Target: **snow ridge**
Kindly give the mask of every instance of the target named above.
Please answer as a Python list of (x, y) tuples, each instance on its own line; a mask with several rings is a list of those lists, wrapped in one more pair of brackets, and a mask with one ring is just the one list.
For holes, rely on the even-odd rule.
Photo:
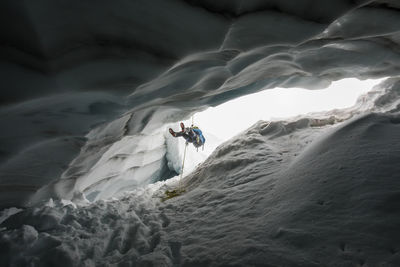
[(243, 266), (256, 265), (283, 266), (353, 266), (358, 264), (396, 266), (400, 263), (398, 248), (400, 240), (397, 229), (400, 219), (398, 211), (398, 192), (394, 189), (400, 186), (398, 178), (400, 116), (394, 112), (359, 115), (345, 123), (315, 127), (311, 125), (312, 120), (303, 119), (296, 122), (281, 122), (273, 124), (261, 121), (232, 140), (223, 144), (204, 162), (183, 180), (186, 191), (182, 196), (162, 202), (158, 197), (164, 190), (177, 185), (177, 178), (130, 191), (119, 199), (96, 202), (77, 207), (67, 202), (49, 202), (46, 206), (26, 209), (10, 217), (1, 224), (0, 244), (4, 249), (0, 254), (0, 260), (8, 265), (52, 266), (56, 263), (62, 266), (134, 265), (173, 266), (217, 266), (228, 265)]

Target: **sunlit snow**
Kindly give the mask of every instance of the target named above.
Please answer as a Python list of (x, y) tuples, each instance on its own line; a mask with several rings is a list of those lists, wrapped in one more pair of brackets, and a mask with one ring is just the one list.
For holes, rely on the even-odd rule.
[[(2, 96), (0, 105), (0, 266), (58, 267), (137, 266), (199, 267), (291, 266), (400, 266), (400, 52), (400, 0), (236, 0), (56, 1), (52, 0), (30, 1), (0, 0), (1, 23), (0, 70)], [(178, 130), (181, 119), (190, 126), (192, 113), (196, 125), (202, 129), (206, 138), (204, 150), (189, 146), (181, 180), (184, 140), (170, 136), (168, 127)], [(181, 189), (178, 196), (165, 200), (166, 190)], [(368, 92), (375, 82), (364, 80), (391, 77)], [(303, 91), (326, 88), (333, 82), (333, 90)]]
[[(185, 161), (185, 174), (190, 173), (197, 165), (201, 163), (214, 151), (217, 146), (250, 127), (252, 125), (261, 120), (268, 121), (273, 121), (282, 120), (301, 115), (314, 112), (320, 112), (338, 109), (338, 110), (348, 108), (354, 105), (360, 96), (370, 91), (375, 86), (385, 79), (376, 79), (360, 80), (352, 78), (348, 78), (334, 82), (326, 89), (316, 90), (309, 90), (298, 88), (276, 88), (245, 96), (225, 103), (214, 108), (210, 108), (205, 111), (195, 114), (191, 119), (184, 121), (185, 125), (195, 125), (201, 127), (207, 139), (204, 151), (203, 149), (198, 150), (189, 144), (188, 151)], [(182, 159), (184, 153), (185, 143), (181, 137), (178, 142), (178, 158), (176, 155), (170, 159), (178, 173), (181, 171)], [(179, 128), (177, 121), (175, 129)]]
[(330, 86), (325, 89), (317, 90), (309, 90), (298, 88), (276, 88), (245, 96), (239, 98), (225, 103), (221, 105), (196, 114), (194, 118), (196, 123), (204, 128), (209, 133), (211, 133), (222, 140), (227, 140), (255, 123), (259, 120), (274, 120), (287, 118), (312, 112), (328, 111), (334, 109), (340, 109), (349, 107), (355, 104), (358, 97), (363, 94), (369, 91), (376, 85), (380, 83), (383, 79), (376, 79), (360, 80), (353, 78), (349, 78), (333, 82)]
[[(165, 190), (178, 186), (178, 178), (134, 189), (115, 198), (77, 206), (67, 201), (50, 201), (38, 207), (3, 212), (0, 236), (0, 245), (6, 252), (0, 251), (0, 257), (7, 266), (227, 266), (266, 266), (320, 266), (320, 262), (333, 266), (355, 266), (366, 263), (370, 266), (398, 266), (400, 259), (398, 251), (399, 226), (398, 176), (399, 170), (399, 102), (398, 93), (397, 80), (385, 83), (386, 95), (372, 94), (365, 98), (376, 106), (365, 114), (358, 114), (342, 124), (329, 119), (300, 118), (292, 121), (261, 121), (219, 146), (211, 156), (181, 181), (184, 191), (181, 196), (161, 202)], [(377, 133), (385, 137), (376, 140)]]

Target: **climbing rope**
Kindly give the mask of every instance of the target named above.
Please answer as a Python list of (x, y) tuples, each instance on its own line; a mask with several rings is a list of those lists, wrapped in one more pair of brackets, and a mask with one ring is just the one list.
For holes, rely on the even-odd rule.
[(188, 146), (188, 142), (185, 142), (184, 155), (182, 165), (181, 172), (179, 180), (179, 187), (178, 185), (179, 191), (182, 191), (181, 185), (181, 181), (183, 176), (184, 168), (185, 161), (187, 148)]
[[(184, 154), (183, 159), (180, 176), (178, 183), (178, 189), (172, 190), (173, 191), (166, 190), (165, 194), (166, 195), (160, 198), (162, 199), (160, 200), (165, 201), (171, 198), (181, 195), (185, 190), (182, 189), (181, 181), (183, 177), (184, 168), (186, 156), (187, 148), (189, 144), (188, 142), (185, 142)], [(192, 115), (192, 127), (193, 125), (194, 119)]]
[[(179, 182), (179, 191), (182, 191), (181, 185), (181, 181), (183, 177), (184, 167), (186, 155), (187, 148), (189, 143), (187, 142), (185, 142), (184, 154), (183, 159), (181, 171)], [(194, 124), (194, 115), (192, 115), (192, 127)]]

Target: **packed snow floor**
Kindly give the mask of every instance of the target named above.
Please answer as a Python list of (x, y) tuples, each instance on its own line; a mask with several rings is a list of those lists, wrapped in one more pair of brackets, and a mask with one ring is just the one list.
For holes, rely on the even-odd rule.
[(400, 266), (400, 132), (400, 116), (393, 113), (370, 113), (337, 125), (331, 125), (309, 119), (302, 119), (290, 123), (280, 122), (259, 122), (245, 132), (218, 147), (212, 155), (182, 181), (182, 186), (186, 191), (180, 196), (162, 202), (160, 198), (167, 188), (174, 188), (178, 183), (177, 179), (157, 183), (126, 193), (123, 197), (106, 201), (102, 200), (78, 207), (69, 202), (51, 201), (45, 206), (18, 211), (14, 209), (2, 212), (16, 213), (1, 223), (0, 242), (0, 261), (3, 266)]

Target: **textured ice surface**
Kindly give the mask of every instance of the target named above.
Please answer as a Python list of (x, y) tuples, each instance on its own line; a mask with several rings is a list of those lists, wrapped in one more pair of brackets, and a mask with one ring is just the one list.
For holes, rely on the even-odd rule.
[[(173, 138), (167, 130), (169, 126), (177, 128), (180, 124), (170, 125), (164, 125), (160, 128), (152, 131), (145, 129), (139, 134), (130, 134), (132, 119), (132, 115), (126, 115), (110, 123), (94, 129), (86, 136), (87, 140), (78, 157), (74, 159), (63, 173), (61, 179), (53, 181), (48, 185), (38, 190), (30, 200), (31, 205), (51, 197), (56, 198), (71, 199), (80, 198), (84, 195), (88, 200), (93, 201), (100, 199), (107, 199), (129, 190), (172, 177), (181, 173), (185, 143), (183, 138)], [(198, 151), (190, 144), (187, 148), (187, 155), (185, 161), (185, 173), (189, 173), (200, 163), (206, 159), (221, 141), (205, 131), (204, 133), (207, 137), (207, 142), (204, 151), (201, 147)]]
[[(259, 122), (241, 134), (219, 146), (210, 157), (183, 179), (182, 186), (186, 191), (181, 196), (161, 202), (160, 198), (166, 189), (175, 188), (179, 184), (177, 177), (126, 192), (117, 199), (102, 200), (77, 206), (67, 201), (51, 201), (40, 207), (27, 208), (8, 218), (1, 224), (0, 241), (0, 261), (7, 266), (97, 266), (101, 265), (138, 266), (252, 266), (256, 265), (269, 266), (396, 266), (400, 264), (399, 248), (400, 236), (397, 227), (400, 222), (398, 194), (399, 180), (400, 119), (398, 109), (398, 100), (389, 96), (398, 94), (398, 79), (392, 79), (385, 82), (386, 95), (372, 91), (367, 98), (374, 101), (376, 112), (360, 114), (355, 110), (340, 111), (295, 119), (291, 121)], [(360, 98), (358, 109), (371, 105)], [(341, 123), (342, 115), (354, 117)]]
[[(194, 113), (243, 95), (274, 87), (322, 88), (332, 81), (347, 77), (372, 78), (399, 75), (399, 4), (397, 0), (298, 0), (249, 1), (171, 0), (61, 1), (43, 0), (39, 2), (5, 0), (0, 3), (0, 78), (2, 82), (0, 150), (0, 207), (25, 206), (46, 200), (46, 205), (27, 208), (6, 219), (0, 227), (0, 262), (7, 266), (94, 266), (109, 265), (202, 266), (206, 265), (339, 266), (399, 266), (398, 206), (399, 98), (397, 79), (389, 80), (384, 86), (394, 89), (383, 95), (377, 93), (360, 105), (358, 110), (336, 111), (321, 117), (298, 118), (288, 122), (260, 122), (231, 142), (222, 144), (212, 156), (185, 178), (186, 192), (183, 196), (161, 203), (158, 196), (167, 188), (177, 183), (177, 178), (140, 188), (115, 200), (87, 203), (84, 193), (92, 200), (122, 193), (120, 189), (151, 180), (165, 170), (178, 170), (180, 162), (171, 151), (182, 150), (182, 145), (165, 148), (158, 130), (168, 124), (187, 118)], [(338, 125), (341, 120), (356, 115), (351, 121)], [(361, 115), (361, 111), (376, 113)], [(72, 201), (60, 201), (60, 196)]]
[[(182, 161), (185, 146), (182, 138), (173, 138), (167, 131), (169, 126), (178, 131), (178, 124), (164, 125), (159, 129), (149, 128), (144, 128), (140, 134), (130, 134), (135, 123), (134, 115), (127, 114), (119, 119), (92, 130), (87, 136), (87, 141), (79, 155), (63, 174), (61, 179), (52, 183), (38, 191), (30, 202), (35, 203), (40, 200), (51, 197), (56, 198), (72, 199), (82, 196), (82, 191), (90, 201), (109, 198), (117, 195), (121, 192), (171, 177), (181, 173)], [(386, 111), (394, 108), (399, 98), (393, 97), (398, 87), (396, 78), (384, 83), (360, 99), (354, 107), (342, 110), (335, 110), (312, 115), (315, 120), (311, 124), (316, 126), (328, 123), (332, 124), (342, 121), (360, 113), (373, 110), (378, 111)], [(200, 163), (222, 142), (205, 131), (207, 142), (204, 150), (197, 151), (192, 145), (188, 145), (184, 173), (189, 173)], [(273, 127), (281, 127), (272, 122)], [(382, 99), (391, 99), (384, 103)], [(188, 126), (191, 121), (184, 121)], [(381, 95), (381, 100), (375, 100)], [(374, 106), (374, 100), (379, 104)], [(152, 118), (148, 120), (151, 125)], [(168, 110), (163, 113), (168, 114)]]
[[(243, 95), (274, 87), (304, 87), (310, 89), (326, 87), (332, 81), (347, 77), (373, 78), (399, 75), (399, 3), (394, 0), (334, 0), (212, 1), (206, 0), (92, 1), (61, 1), (56, 6), (52, 0), (43, 0), (39, 2), (5, 0), (0, 3), (1, 36), (0, 79), (2, 83), (2, 94), (0, 112), (0, 125), (7, 125), (0, 135), (0, 173), (1, 207), (26, 206), (32, 194), (45, 186), (52, 187), (55, 180), (63, 177), (63, 184), (49, 191), (65, 192), (74, 186), (76, 178), (86, 174), (114, 142), (119, 142), (122, 135), (140, 136), (150, 134), (165, 124), (186, 119), (192, 114)], [(120, 122), (130, 117), (127, 132), (105, 130), (102, 126)], [(51, 195), (46, 188), (36, 194), (35, 199), (47, 196), (58, 197), (59, 193)], [(97, 139), (91, 134), (106, 131)], [(98, 125), (98, 130), (90, 133)]]
[(1, 223), (9, 217), (23, 210), (13, 207), (10, 208), (2, 210), (0, 214), (1, 214), (0, 217), (0, 223)]
[(123, 108), (123, 102), (120, 98), (104, 93), (87, 93), (62, 94), (26, 101), (22, 103), (0, 108), (0, 124), (4, 126), (0, 132), (1, 147), (0, 152), (0, 182), (2, 190), (0, 197), (1, 206), (6, 207), (11, 204), (20, 205), (26, 204), (31, 194), (44, 185), (59, 178), (68, 167), (68, 163), (75, 157), (86, 140), (83, 134), (110, 119), (114, 119)]
[[(52, 205), (26, 209), (7, 219), (1, 226), (8, 229), (0, 232), (1, 259), (6, 265), (59, 266), (135, 265), (174, 266), (217, 266), (226, 265), (247, 266), (252, 265), (289, 266), (354, 265), (358, 264), (396, 266), (400, 263), (398, 252), (399, 237), (397, 227), (400, 222), (398, 214), (398, 168), (399, 115), (381, 114), (372, 114), (355, 118), (338, 126), (325, 126), (311, 127), (311, 119), (304, 119), (291, 123), (278, 123), (259, 122), (241, 135), (222, 145), (202, 164), (191, 174), (184, 179), (185, 194), (162, 203), (158, 197), (163, 193), (164, 181), (127, 193), (118, 199), (98, 202), (76, 208), (56, 202)], [(177, 184), (177, 179), (169, 180), (169, 187)], [(386, 138), (376, 140), (378, 133)]]

